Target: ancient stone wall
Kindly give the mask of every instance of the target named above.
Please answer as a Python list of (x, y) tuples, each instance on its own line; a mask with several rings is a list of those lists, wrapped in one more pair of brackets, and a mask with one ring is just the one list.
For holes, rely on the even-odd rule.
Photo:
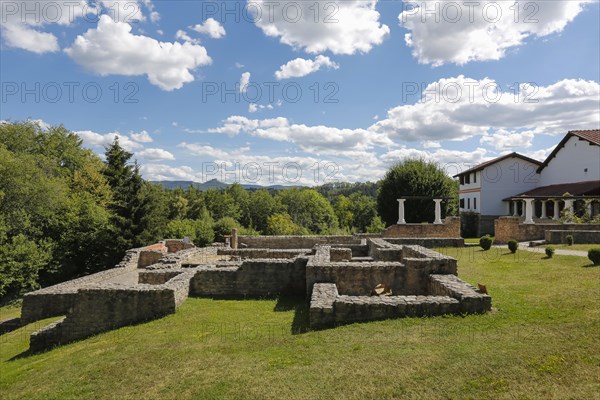
[(600, 248), (600, 230), (589, 231), (573, 230), (546, 230), (545, 233), (545, 242), (553, 244), (567, 244), (566, 236), (573, 235), (574, 243), (579, 244), (597, 244)]
[(462, 313), (484, 313), (491, 310), (491, 298), (489, 295), (480, 293), (472, 286), (453, 275), (443, 274), (445, 275), (430, 275), (428, 282), (429, 288), (429, 293), (439, 296), (449, 296), (460, 301), (459, 311)]
[(138, 268), (144, 268), (151, 265), (158, 263), (164, 255), (164, 252), (157, 250), (141, 250), (138, 261)]
[(512, 239), (520, 241), (545, 240), (545, 231), (550, 230), (575, 231), (596, 231), (600, 230), (600, 224), (568, 224), (546, 223), (524, 224), (520, 222), (520, 217), (500, 217), (495, 222), (495, 243), (506, 243)]
[(417, 245), (428, 248), (460, 247), (464, 246), (464, 238), (397, 238), (387, 238), (387, 237), (383, 239), (391, 244), (402, 245)]
[(290, 249), (310, 249), (319, 244), (361, 244), (361, 238), (354, 236), (343, 235), (335, 236), (318, 236), (239, 236), (240, 247), (246, 246), (250, 248)]
[(330, 250), (330, 259), (332, 262), (341, 261), (349, 261), (352, 257), (352, 251), (350, 248), (336, 247), (331, 247)]
[(412, 287), (408, 286), (407, 276), (408, 274), (406, 266), (398, 262), (334, 262), (314, 264), (309, 261), (306, 270), (306, 283), (307, 293), (310, 294), (315, 283), (336, 283), (338, 290), (341, 294), (356, 295), (370, 295), (373, 289), (380, 284), (384, 284), (391, 288), (394, 294), (407, 294), (413, 291)]
[(168, 240), (164, 240), (164, 244), (167, 249), (168, 253), (176, 253), (185, 250), (193, 248), (195, 246), (191, 243), (187, 243), (182, 240), (176, 239), (166, 239)]
[(429, 224), (431, 223), (421, 224), (412, 223), (406, 224), (400, 224), (392, 225), (384, 230), (381, 237), (388, 238), (460, 238), (460, 217), (447, 217), (443, 222), (443, 224)]
[(334, 304), (338, 295), (338, 293), (336, 285), (332, 283), (318, 283), (314, 285), (311, 296), (309, 315), (310, 326), (316, 328), (332, 326), (335, 322)]
[(107, 284), (95, 287), (80, 288), (75, 295), (71, 306), (64, 318), (32, 334), (30, 338), (30, 350), (35, 351), (43, 350), (58, 344), (62, 344), (88, 337), (95, 334), (120, 327), (155, 319), (174, 312), (179, 305), (188, 297), (190, 284), (190, 280), (197, 271), (191, 270), (178, 272), (174, 277), (164, 284), (160, 285), (148, 285), (142, 284), (131, 287), (115, 284)]
[(141, 249), (133, 249), (128, 251), (121, 262), (115, 268), (68, 281), (25, 294), (23, 298), (21, 313), (21, 318), (24, 323), (29, 323), (38, 320), (54, 316), (65, 315), (73, 305), (77, 291), (81, 288), (102, 283), (115, 282), (119, 282), (133, 284), (137, 284), (137, 274), (136, 270)]
[(290, 293), (301, 294), (305, 293), (306, 276), (305, 272), (307, 259), (302, 257), (294, 259), (254, 259), (244, 260), (239, 266), (232, 266), (200, 267), (191, 282), (191, 294), (198, 296), (268, 296), (283, 293)]
[(217, 249), (217, 255), (230, 255), (239, 256), (243, 259), (255, 259), (259, 258), (268, 259), (282, 259), (280, 258), (290, 259), (302, 254), (310, 253), (312, 249), (289, 249), (247, 248), (242, 249), (222, 248)]

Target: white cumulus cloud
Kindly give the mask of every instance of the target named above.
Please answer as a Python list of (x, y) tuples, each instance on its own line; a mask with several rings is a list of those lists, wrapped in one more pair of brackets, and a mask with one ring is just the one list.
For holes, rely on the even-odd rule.
[(600, 116), (598, 112), (598, 99), (600, 95), (600, 84), (593, 81), (566, 79), (547, 86), (537, 86), (523, 83), (517, 88), (503, 90), (498, 83), (491, 79), (474, 80), (461, 75), (457, 77), (444, 79), (426, 85), (416, 103), (398, 106), (388, 110), (387, 117), (375, 123), (368, 129), (385, 135), (394, 140), (414, 141), (461, 140), (477, 135), (483, 135), (504, 129), (498, 137), (506, 137), (506, 131), (530, 131), (549, 135), (564, 134), (567, 130), (588, 129), (597, 129), (600, 123)]
[(292, 60), (281, 66), (279, 70), (275, 72), (275, 77), (279, 80), (305, 76), (319, 70), (323, 67), (334, 69), (338, 69), (339, 65), (335, 62), (331, 61), (329, 57), (318, 55), (314, 60), (299, 58)]
[(376, 10), (377, 0), (355, 0), (333, 1), (326, 0), (312, 1), (298, 1), (288, 0), (273, 2), (266, 0), (248, 0), (248, 8), (261, 10), (260, 16), (256, 16), (256, 25), (261, 28), (264, 34), (271, 37), (278, 37), (281, 43), (300, 49), (312, 54), (330, 51), (335, 54), (367, 53), (375, 46), (381, 44), (390, 31), (388, 26), (383, 24), (379, 20), (380, 14)]
[(74, 61), (91, 71), (103, 76), (114, 74), (130, 76), (147, 75), (150, 82), (163, 90), (169, 91), (180, 88), (186, 83), (194, 81), (194, 77), (191, 72), (198, 67), (210, 64), (212, 61), (204, 47), (190, 43), (180, 43), (160, 42), (147, 36), (131, 34), (131, 25), (126, 23), (113, 21), (109, 16), (102, 15), (96, 29), (91, 29), (76, 38), (72, 46), (64, 50)]
[(146, 130), (142, 130), (141, 132), (137, 133), (131, 133), (130, 135), (132, 139), (138, 142), (143, 143), (148, 143), (153, 142), (153, 139)]
[(413, 55), (421, 63), (437, 66), (448, 63), (463, 64), (473, 61), (498, 60), (505, 56), (508, 49), (522, 45), (529, 37), (542, 37), (559, 32), (581, 12), (586, 1), (570, 0), (542, 1), (525, 1), (521, 2), (486, 0), (475, 2), (449, 2), (437, 0), (426, 0), (415, 2), (405, 0), (405, 8), (399, 16), (400, 24), (410, 32), (405, 35), (405, 42), (412, 50)]
[(205, 34), (215, 39), (219, 39), (225, 36), (226, 32), (223, 26), (219, 22), (212, 18), (209, 18), (201, 24), (197, 24), (189, 28), (199, 33)]
[(247, 89), (248, 85), (250, 81), (251, 73), (249, 72), (243, 72), (240, 78), (239, 85), (239, 89), (241, 93), (245, 93)]
[(136, 155), (142, 158), (149, 160), (175, 160), (175, 156), (173, 154), (166, 150), (158, 148), (148, 148), (136, 153)]

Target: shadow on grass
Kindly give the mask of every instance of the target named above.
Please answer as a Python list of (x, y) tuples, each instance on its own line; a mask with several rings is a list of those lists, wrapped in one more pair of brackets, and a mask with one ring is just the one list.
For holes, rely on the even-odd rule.
[(294, 317), (291, 328), (291, 332), (293, 335), (306, 333), (311, 330), (309, 324), (309, 307), (304, 296), (296, 295), (281, 295), (277, 300), (274, 310), (276, 312), (283, 312), (294, 311)]
[(596, 265), (592, 263), (592, 264), (583, 265), (582, 268), (589, 268), (600, 267), (600, 265)]

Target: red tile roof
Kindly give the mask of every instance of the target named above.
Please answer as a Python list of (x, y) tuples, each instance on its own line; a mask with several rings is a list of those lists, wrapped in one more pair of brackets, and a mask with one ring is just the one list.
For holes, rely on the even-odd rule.
[(522, 198), (541, 197), (562, 197), (566, 192), (574, 196), (600, 196), (600, 180), (595, 180), (593, 181), (588, 181), (572, 183), (560, 184), (539, 187), (517, 195), (510, 197), (504, 200), (522, 197)]
[(579, 130), (577, 131), (572, 131), (568, 132), (570, 133), (590, 142), (590, 143), (595, 144), (600, 146), (600, 130)]
[(549, 163), (556, 155), (558, 152), (573, 135), (579, 138), (587, 141), (594, 145), (600, 146), (600, 130), (577, 130), (575, 131), (569, 131), (557, 146), (553, 150), (550, 154), (538, 169), (537, 172), (540, 173)]

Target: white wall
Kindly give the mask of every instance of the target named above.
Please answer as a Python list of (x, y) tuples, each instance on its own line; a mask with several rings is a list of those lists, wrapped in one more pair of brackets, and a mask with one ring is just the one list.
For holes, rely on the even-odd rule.
[[(464, 207), (460, 207), (460, 211), (471, 211), (480, 212), (481, 206), (480, 200), (480, 196), (479, 192), (475, 192), (461, 193), (460, 192), (464, 190), (477, 190), (481, 188), (481, 171), (477, 171), (469, 174), (470, 183), (461, 185), (459, 186), (459, 201), (464, 198)], [(473, 198), (477, 198), (477, 209), (474, 206)], [(467, 199), (470, 198), (470, 208), (468, 205)]]
[[(578, 137), (572, 136), (558, 152), (555, 157), (551, 159), (549, 163), (541, 172), (540, 186), (544, 186), (563, 183), (570, 183), (595, 180), (600, 180), (600, 146), (591, 145), (588, 141), (579, 139)], [(584, 171), (587, 167), (587, 172)]]
[(507, 202), (503, 202), (502, 199), (531, 190), (540, 185), (540, 176), (536, 172), (538, 165), (516, 157), (510, 157), (486, 167), (482, 172), (481, 177), (481, 197), (478, 203), (481, 202), (481, 209), (480, 213), (483, 215), (507, 215), (508, 211)]

